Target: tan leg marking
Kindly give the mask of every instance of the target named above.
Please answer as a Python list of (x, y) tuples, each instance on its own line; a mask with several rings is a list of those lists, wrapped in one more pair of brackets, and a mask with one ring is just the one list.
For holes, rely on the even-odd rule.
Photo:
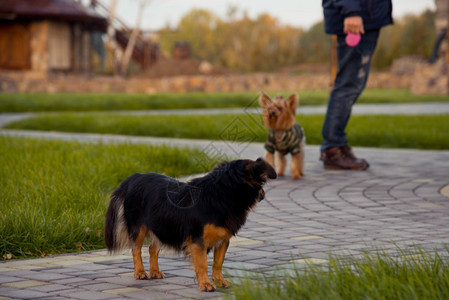
[(221, 273), (221, 267), (223, 263), (226, 251), (229, 244), (229, 239), (233, 236), (227, 229), (209, 224), (203, 228), (203, 246), (189, 241), (187, 243), (189, 251), (195, 271), (198, 282), (198, 289), (201, 291), (211, 292), (215, 290), (216, 286), (210, 282), (207, 272), (207, 250), (218, 245), (214, 251), (214, 258), (213, 279), (219, 284), (225, 287), (229, 286), (229, 284), (223, 277)]
[(153, 241), (151, 245), (149, 246), (150, 262), (150, 278), (153, 279), (161, 279), (165, 277), (164, 273), (159, 269), (158, 261), (158, 257), (160, 249), (160, 245), (158, 241)]
[(267, 162), (274, 168), (275, 168), (275, 164), (274, 155), (272, 153), (268, 152), (266, 152), (265, 157)]
[(292, 161), (291, 165), (292, 173), (292, 178), (295, 179), (300, 179), (304, 174), (304, 141), (301, 141), (299, 147), (300, 145), (300, 153), (296, 155), (292, 156)]
[(292, 156), (291, 170), (293, 179), (300, 179), (301, 177), (301, 165), (300, 156), (299, 154), (297, 155)]
[(215, 284), (224, 288), (225, 288), (229, 287), (229, 282), (225, 279), (224, 278), (222, 274), (222, 266), (224, 261), (225, 255), (229, 245), (229, 240), (225, 241), (223, 241), (219, 246), (215, 247), (214, 252), (214, 261), (212, 271), (212, 278)]
[(279, 164), (279, 167), (277, 172), (278, 176), (284, 176), (285, 174), (286, 164), (287, 166), (286, 158), (285, 156), (278, 152), (276, 152), (276, 156), (278, 160)]
[(194, 268), (197, 280), (198, 280), (198, 288), (200, 291), (211, 292), (216, 289), (215, 285), (210, 282), (207, 272), (207, 249), (195, 243), (192, 243), (188, 246), (189, 248), (190, 255), (192, 259), (192, 264)]
[(204, 244), (207, 249), (211, 248), (222, 241), (226, 240), (229, 241), (229, 240), (232, 236), (232, 235), (226, 228), (220, 227), (210, 224), (204, 226), (203, 235)]
[(300, 153), (296, 155), (292, 155), (292, 178), (295, 179), (301, 179), (301, 175), (302, 177), (304, 174), (304, 152), (302, 149)]
[(141, 250), (144, 240), (146, 236), (147, 232), (146, 228), (143, 225), (140, 229), (140, 230), (139, 234), (136, 240), (134, 241), (132, 249), (132, 253), (134, 265), (134, 278), (137, 279), (148, 279), (148, 276), (144, 269), (144, 268), (141, 255)]

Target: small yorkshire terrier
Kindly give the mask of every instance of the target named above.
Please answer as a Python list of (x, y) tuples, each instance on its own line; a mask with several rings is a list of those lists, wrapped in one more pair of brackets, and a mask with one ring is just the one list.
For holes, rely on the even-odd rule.
[(274, 154), (276, 151), (279, 165), (277, 172), (278, 176), (283, 176), (286, 166), (286, 155), (290, 152), (292, 156), (291, 171), (293, 179), (300, 179), (304, 174), (304, 151), (305, 137), (303, 128), (295, 121), (295, 115), (299, 100), (297, 95), (293, 94), (286, 100), (281, 96), (277, 96), (274, 100), (265, 94), (260, 94), (259, 103), (263, 110), (264, 122), (265, 126), (269, 129), (267, 140), (265, 144), (266, 154), (266, 159), (275, 169), (275, 163)]

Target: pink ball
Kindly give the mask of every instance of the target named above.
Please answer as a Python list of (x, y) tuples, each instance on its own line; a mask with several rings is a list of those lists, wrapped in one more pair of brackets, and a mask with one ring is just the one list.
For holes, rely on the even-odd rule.
[(361, 39), (361, 35), (359, 34), (354, 34), (349, 32), (347, 35), (345, 40), (347, 45), (351, 47), (354, 47), (359, 43)]

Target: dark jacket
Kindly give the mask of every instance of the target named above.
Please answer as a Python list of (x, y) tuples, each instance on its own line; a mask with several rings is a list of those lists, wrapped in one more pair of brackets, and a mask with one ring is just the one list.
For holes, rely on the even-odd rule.
[(391, 0), (323, 0), (322, 3), (324, 15), (326, 33), (331, 34), (344, 34), (343, 30), (344, 18), (351, 16), (362, 16), (365, 31), (376, 30), (380, 29), (382, 27), (393, 23), (392, 14), (392, 4)]

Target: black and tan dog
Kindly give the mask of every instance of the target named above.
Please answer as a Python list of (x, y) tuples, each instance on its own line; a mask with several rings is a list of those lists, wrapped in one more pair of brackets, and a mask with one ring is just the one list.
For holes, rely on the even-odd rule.
[(149, 277), (155, 279), (165, 278), (158, 265), (158, 256), (161, 246), (167, 246), (190, 256), (197, 277), (199, 291), (214, 291), (216, 287), (209, 279), (207, 272), (207, 252), (214, 249), (214, 257), (212, 277), (215, 284), (227, 288), (229, 284), (222, 274), (222, 266), (230, 240), (245, 223), (249, 212), (264, 196), (263, 185), (270, 179), (276, 178), (276, 172), (267, 162), (260, 158), (255, 161), (249, 160), (238, 160), (221, 163), (205, 176), (183, 183), (172, 178), (158, 173), (134, 174), (129, 177), (113, 192), (105, 220), (105, 241), (109, 251), (117, 251), (128, 246), (132, 247), (132, 252), (134, 263), (134, 278), (139, 279), (149, 279), (144, 269), (141, 256), (141, 248), (145, 239), (149, 238), (150, 268)]

